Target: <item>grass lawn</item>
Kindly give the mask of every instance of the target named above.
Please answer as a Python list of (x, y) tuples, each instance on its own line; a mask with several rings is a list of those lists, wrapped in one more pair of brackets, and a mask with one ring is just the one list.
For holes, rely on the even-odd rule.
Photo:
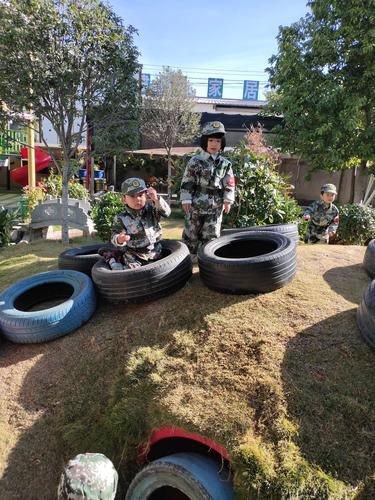
[[(298, 270), (296, 278), (287, 286), (269, 294), (240, 296), (223, 294), (207, 289), (200, 280), (197, 268), (185, 287), (171, 296), (142, 305), (110, 304), (99, 301), (98, 308), (91, 320), (77, 331), (53, 342), (33, 345), (18, 345), (2, 340), (0, 346), (0, 473), (0, 499), (53, 499), (63, 463), (76, 454), (87, 451), (104, 453), (113, 461), (120, 475), (119, 499), (123, 497), (126, 487), (136, 471), (137, 446), (156, 428), (175, 425), (215, 440), (227, 449), (232, 460), (237, 498), (358, 498), (374, 498), (375, 413), (374, 354), (361, 339), (356, 323), (356, 309), (369, 280), (361, 266), (365, 248), (356, 246), (298, 246)], [(64, 247), (57, 241), (40, 241), (0, 250), (0, 290), (26, 275), (57, 268), (57, 257)], [(180, 235), (183, 221), (179, 219), (179, 227), (165, 226), (164, 236)], [(74, 247), (82, 244), (84, 240), (74, 240)]]

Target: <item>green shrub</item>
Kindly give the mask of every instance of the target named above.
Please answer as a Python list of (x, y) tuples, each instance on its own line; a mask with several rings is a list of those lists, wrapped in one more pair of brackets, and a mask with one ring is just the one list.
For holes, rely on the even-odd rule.
[(22, 197), (25, 201), (25, 206), (23, 214), (23, 219), (26, 220), (30, 218), (32, 212), (37, 205), (39, 201), (45, 200), (47, 196), (47, 192), (42, 182), (38, 182), (36, 186), (34, 187), (25, 186), (23, 189), (24, 193)]
[[(42, 184), (47, 194), (54, 198), (62, 198), (62, 176), (51, 172), (47, 179), (43, 180)], [(71, 179), (68, 182), (68, 190), (69, 198), (78, 199), (87, 199), (89, 194), (86, 187), (75, 180)]]
[(264, 155), (256, 155), (249, 150), (245, 143), (242, 143), (226, 155), (231, 162), (236, 180), (236, 195), (234, 204), (230, 213), (224, 217), (225, 226), (244, 227), (254, 225), (276, 224), (294, 222), (300, 219), (302, 212), (295, 199), (291, 197), (289, 193), (292, 187), (283, 176), (275, 170), (271, 159)]
[(340, 213), (340, 220), (337, 232), (337, 239), (342, 244), (355, 244), (362, 245), (370, 238), (375, 236), (375, 210), (369, 207), (357, 204), (346, 204), (339, 207)]
[(92, 218), (95, 224), (98, 235), (102, 241), (110, 241), (111, 235), (111, 230), (114, 217), (121, 212), (124, 208), (121, 195), (117, 193), (108, 192), (94, 205), (92, 212)]
[(0, 207), (0, 247), (5, 246), (9, 246), (12, 228), (16, 220), (17, 216), (17, 211), (9, 210), (3, 207)]

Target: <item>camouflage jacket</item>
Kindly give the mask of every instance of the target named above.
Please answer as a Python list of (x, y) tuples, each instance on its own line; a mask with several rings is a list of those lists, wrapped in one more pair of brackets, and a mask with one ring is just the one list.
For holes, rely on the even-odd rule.
[(337, 207), (332, 203), (328, 205), (321, 200), (316, 200), (306, 209), (304, 215), (310, 215), (310, 220), (309, 224), (316, 233), (332, 232), (335, 233), (338, 227), (339, 221), (339, 211)]
[(234, 203), (235, 187), (235, 182), (230, 161), (220, 154), (215, 159), (205, 151), (203, 151), (191, 158), (186, 167), (183, 177), (181, 186), (180, 199), (182, 203), (191, 203), (193, 209), (202, 213), (207, 213), (214, 212), (221, 208), (224, 201)]
[[(146, 205), (140, 210), (134, 210), (125, 205), (125, 210), (114, 218), (112, 229), (111, 242), (117, 247), (131, 250), (135, 250), (138, 255), (145, 254), (152, 252), (162, 236), (160, 222), (161, 217), (168, 217), (172, 211), (167, 203), (162, 197), (158, 197), (159, 202), (158, 206), (150, 201), (146, 202)], [(129, 235), (131, 239), (122, 245), (117, 243), (117, 236), (123, 231)]]

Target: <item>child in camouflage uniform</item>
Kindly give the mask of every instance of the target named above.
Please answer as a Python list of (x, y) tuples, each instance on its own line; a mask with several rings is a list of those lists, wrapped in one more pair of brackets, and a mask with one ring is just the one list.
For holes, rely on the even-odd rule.
[(191, 158), (186, 167), (182, 180), (180, 198), (185, 215), (185, 228), (183, 234), (183, 239), (189, 248), (193, 262), (196, 258), (198, 246), (220, 236), (220, 232), (223, 212), (228, 213), (234, 201), (235, 181), (230, 161), (221, 154), (225, 146), (225, 127), (220, 121), (206, 123), (202, 128), (201, 144), (202, 152)]
[(337, 231), (339, 220), (339, 210), (333, 203), (337, 193), (335, 185), (331, 184), (324, 184), (321, 189), (321, 199), (313, 202), (305, 211), (303, 218), (309, 222), (305, 239), (305, 243), (329, 243), (329, 241)]
[(82, 499), (99, 500), (114, 500), (116, 494), (118, 479), (118, 475), (111, 461), (105, 455), (98, 453), (87, 453), (78, 455), (68, 462), (63, 472), (59, 483), (57, 496), (58, 500), (78, 500)]
[(159, 196), (154, 188), (147, 188), (143, 179), (135, 178), (129, 178), (123, 182), (121, 188), (125, 210), (113, 219), (111, 242), (118, 250), (112, 251), (105, 248), (99, 250), (112, 269), (137, 268), (160, 258), (162, 249), (161, 242), (161, 233), (160, 218), (169, 216), (171, 212), (169, 205)]

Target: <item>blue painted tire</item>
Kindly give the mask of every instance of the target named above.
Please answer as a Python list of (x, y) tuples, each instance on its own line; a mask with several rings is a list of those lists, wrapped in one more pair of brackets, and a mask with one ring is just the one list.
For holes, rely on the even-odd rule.
[(125, 500), (143, 500), (150, 497), (154, 493), (159, 492), (158, 498), (182, 498), (182, 494), (193, 500), (230, 500), (234, 498), (233, 486), (229, 478), (229, 472), (219, 463), (212, 459), (196, 453), (178, 453), (157, 459), (140, 471), (132, 481), (126, 495)]
[[(94, 287), (90, 278), (81, 272), (70, 270), (57, 270), (37, 274), (16, 283), (0, 294), (0, 330), (7, 339), (17, 343), (37, 343), (52, 340), (72, 332), (78, 328), (90, 318), (96, 309), (96, 296)], [(62, 300), (58, 305), (40, 310), (34, 311), (29, 311), (34, 305), (44, 303), (48, 300)]]

